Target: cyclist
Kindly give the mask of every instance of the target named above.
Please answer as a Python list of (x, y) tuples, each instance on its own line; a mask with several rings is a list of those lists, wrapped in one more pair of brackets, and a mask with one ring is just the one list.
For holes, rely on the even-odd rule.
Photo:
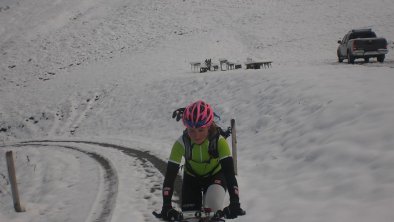
[[(168, 163), (163, 186), (163, 203), (161, 215), (164, 220), (178, 220), (182, 218), (182, 213), (176, 210), (172, 206), (171, 201), (173, 193), (174, 182), (181, 164), (182, 158), (185, 158), (185, 164), (182, 187), (182, 196), (181, 207), (182, 211), (198, 211), (204, 208), (208, 208), (214, 212), (222, 210), (225, 217), (231, 219), (246, 214), (240, 205), (238, 184), (235, 175), (233, 161), (228, 143), (224, 137), (220, 135), (220, 128), (214, 123), (214, 112), (211, 106), (206, 102), (200, 100), (176, 111), (181, 111), (182, 122), (186, 128), (181, 136), (175, 142), (172, 148)], [(226, 208), (222, 209), (226, 190), (229, 192), (230, 203)]]

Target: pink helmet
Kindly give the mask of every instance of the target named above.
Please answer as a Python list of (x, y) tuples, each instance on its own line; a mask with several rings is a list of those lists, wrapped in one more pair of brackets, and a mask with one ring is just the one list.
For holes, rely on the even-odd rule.
[(182, 118), (183, 123), (186, 127), (197, 128), (202, 128), (211, 126), (213, 122), (214, 117), (214, 113), (213, 110), (209, 104), (201, 100), (199, 100), (187, 106), (184, 111)]

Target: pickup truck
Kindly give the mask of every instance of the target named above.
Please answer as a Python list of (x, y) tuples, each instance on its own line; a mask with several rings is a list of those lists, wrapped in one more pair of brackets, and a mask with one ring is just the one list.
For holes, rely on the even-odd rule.
[(338, 41), (339, 45), (337, 51), (338, 62), (342, 63), (345, 58), (349, 64), (354, 64), (355, 59), (359, 58), (363, 58), (365, 62), (369, 62), (370, 58), (376, 57), (378, 62), (384, 62), (385, 56), (388, 52), (387, 44), (387, 40), (384, 38), (377, 37), (375, 33), (370, 29), (353, 29), (346, 34), (343, 39)]

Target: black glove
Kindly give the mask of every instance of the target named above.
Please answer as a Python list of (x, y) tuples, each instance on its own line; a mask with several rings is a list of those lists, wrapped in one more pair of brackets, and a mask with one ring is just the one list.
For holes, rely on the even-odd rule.
[(219, 131), (220, 135), (221, 135), (226, 139), (230, 136), (232, 132), (232, 128), (230, 127), (229, 126), (225, 132), (222, 128), (219, 127)]
[(246, 212), (240, 207), (240, 203), (238, 202), (231, 202), (229, 206), (224, 208), (223, 211), (224, 217), (227, 219), (233, 219), (246, 214)]
[(176, 210), (170, 206), (163, 206), (162, 209), (161, 214), (161, 218), (166, 221), (181, 221), (183, 218), (183, 213)]

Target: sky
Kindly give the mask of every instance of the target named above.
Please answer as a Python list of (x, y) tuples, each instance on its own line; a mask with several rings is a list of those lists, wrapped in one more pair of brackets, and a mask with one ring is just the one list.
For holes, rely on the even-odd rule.
[[(394, 216), (394, 102), (394, 71), (394, 2), (390, 0), (332, 0), (204, 0), (146, 1), (128, 0), (99, 1), (87, 0), (0, 0), (0, 222), (83, 221), (123, 222), (157, 221), (150, 212), (161, 209), (162, 174), (173, 144), (183, 131), (183, 125), (171, 118), (172, 111), (199, 99), (209, 102), (220, 117), (215, 121), (225, 129), (234, 117), (237, 129), (237, 163), (241, 205), (248, 214), (233, 221), (290, 222), (294, 221), (313, 222), (390, 222)], [(384, 62), (356, 60), (355, 64), (339, 63), (336, 56), (337, 41), (353, 28), (372, 28), (379, 36), (387, 39), (389, 52)], [(20, 213), (14, 211), (5, 157), (6, 151), (13, 151), (21, 202), (27, 211)], [(190, 63), (210, 59), (217, 64), (224, 58), (244, 66), (240, 69), (200, 73), (193, 71)], [(248, 58), (258, 61), (272, 61), (272, 68), (247, 70), (244, 65)], [(175, 194), (173, 206), (177, 207), (179, 196)]]

